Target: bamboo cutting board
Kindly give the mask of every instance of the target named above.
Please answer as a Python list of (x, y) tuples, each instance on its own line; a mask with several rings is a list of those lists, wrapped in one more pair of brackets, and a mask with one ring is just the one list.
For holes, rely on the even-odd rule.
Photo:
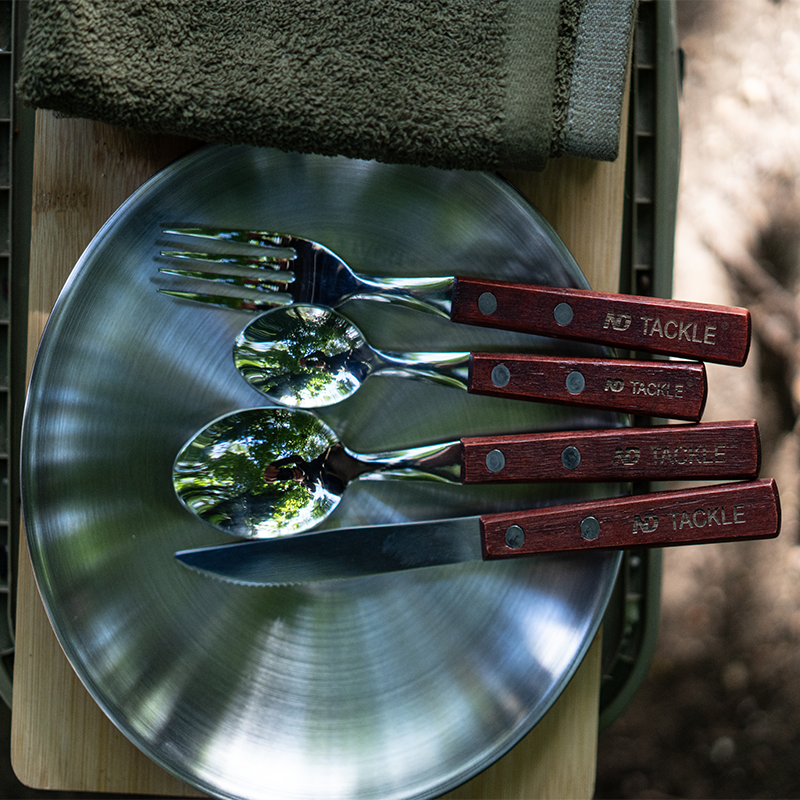
[[(163, 770), (139, 751), (114, 727), (83, 687), (61, 651), (40, 601), (23, 535), (20, 545), (11, 755), (14, 769), (21, 782), (36, 789), (198, 797), (199, 793)], [(159, 169), (196, 146), (191, 140), (140, 134), (84, 120), (64, 119), (42, 111), (37, 113), (34, 165), (29, 311), (28, 372), (48, 315), (62, 286), (83, 250), (108, 217), (130, 194)], [(601, 651), (599, 634), (580, 668), (551, 710), (524, 740), (495, 765), (445, 797), (455, 800), (532, 800), (536, 798), (589, 798), (593, 795), (596, 757)], [(617, 291), (621, 241), (625, 153), (612, 164), (569, 159), (556, 160), (544, 173), (507, 175), (533, 202), (554, 227), (583, 268), (593, 288), (603, 291)]]

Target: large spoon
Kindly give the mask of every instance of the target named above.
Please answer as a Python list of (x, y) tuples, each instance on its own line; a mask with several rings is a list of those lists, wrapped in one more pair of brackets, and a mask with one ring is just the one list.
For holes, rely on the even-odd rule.
[(756, 477), (759, 468), (760, 446), (755, 421), (745, 421), (586, 431), (553, 432), (470, 438), (459, 441), (370, 454), (356, 454), (341, 443), (327, 425), (308, 412), (273, 407), (240, 410), (213, 421), (185, 445), (174, 462), (173, 482), (178, 498), (189, 510), (207, 522), (237, 537), (268, 538), (307, 531), (323, 521), (338, 505), (348, 483), (354, 480), (414, 479), (464, 483), (575, 481), (617, 481)]
[(233, 351), (236, 368), (252, 386), (278, 404), (290, 407), (317, 408), (341, 402), (356, 392), (371, 375), (396, 375), (431, 381), (479, 394), (616, 410), (622, 412), (696, 421), (702, 416), (707, 390), (705, 367), (700, 363), (564, 357), (517, 354), (456, 352), (442, 353), (401, 353), (380, 351), (371, 347), (357, 327), (335, 310), (316, 305), (295, 305), (269, 311), (246, 326), (237, 337)]

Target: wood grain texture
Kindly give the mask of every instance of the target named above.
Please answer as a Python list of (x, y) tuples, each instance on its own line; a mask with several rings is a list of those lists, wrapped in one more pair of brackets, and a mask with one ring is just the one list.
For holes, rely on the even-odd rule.
[(554, 337), (597, 343), (610, 346), (737, 366), (744, 365), (750, 348), (751, 324), (749, 312), (745, 309), (573, 289), (542, 287), (473, 278), (458, 277), (454, 286), (451, 318), (455, 322), (520, 331)]
[[(59, 646), (39, 597), (23, 534), (18, 569), (15, 662), (11, 755), (15, 772), (22, 783), (38, 789), (108, 793), (133, 792), (160, 795), (203, 796), (150, 761), (113, 726), (78, 679)], [(28, 376), (46, 321), (60, 291), (85, 247), (118, 206), (150, 176), (197, 145), (186, 139), (144, 136), (106, 125), (79, 120), (60, 119), (47, 112), (37, 112), (29, 296)]]
[(609, 409), (664, 418), (697, 421), (701, 418), (707, 396), (707, 382), (705, 366), (699, 362), (638, 361), (627, 359), (602, 359), (514, 354), (473, 353), (470, 360), (468, 391), (477, 394), (545, 401), (558, 404)]
[[(535, 205), (538, 210), (556, 231), (581, 268), (593, 290), (613, 293), (619, 291), (620, 263), (622, 244), (625, 180), (626, 137), (622, 136), (620, 155), (615, 162), (600, 162), (568, 157), (551, 159), (543, 172), (506, 171), (503, 176)], [(627, 104), (623, 104), (622, 131), (627, 129)]]
[(464, 483), (477, 483), (519, 481), (614, 481), (627, 482), (638, 481), (755, 479), (759, 474), (761, 455), (760, 436), (755, 420), (733, 421), (604, 430), (538, 433), (462, 439), (462, 479)]
[[(781, 521), (780, 504), (775, 480), (767, 479), (742, 483), (733, 483), (699, 489), (686, 489), (579, 503), (520, 512), (481, 516), (482, 539), (485, 559), (509, 558), (548, 552), (613, 548), (636, 548), (655, 545), (664, 546), (770, 538), (778, 535)], [(524, 533), (524, 542), (510, 547), (505, 536), (511, 526), (519, 526)], [(583, 524), (592, 517), (597, 524), (586, 529)]]
[[(35, 788), (66, 791), (123, 792), (161, 796), (202, 796), (161, 769), (125, 739), (99, 709), (70, 667), (57, 642), (38, 595), (23, 534), (18, 571), (17, 630), (12, 741), (12, 761), (20, 781)], [(149, 136), (82, 120), (59, 119), (46, 111), (37, 113), (28, 350), (29, 366), (56, 297), (84, 248), (107, 218), (139, 185), (165, 165), (196, 145), (188, 140)], [(594, 791), (601, 656), (600, 633), (566, 689), (538, 725), (502, 759), (446, 797), (455, 800), (523, 800), (591, 797)], [(601, 163), (572, 158), (557, 159), (543, 174), (519, 173), (517, 186), (544, 214), (575, 255), (593, 288), (615, 291), (619, 281), (625, 158), (624, 149), (615, 163)]]
[(580, 667), (550, 712), (544, 716), (528, 735), (497, 763), (460, 787), (442, 796), (442, 800), (567, 800), (571, 798), (591, 798), (594, 792), (597, 739), (597, 723), (599, 712), (599, 679), (602, 662), (602, 630), (597, 634)]

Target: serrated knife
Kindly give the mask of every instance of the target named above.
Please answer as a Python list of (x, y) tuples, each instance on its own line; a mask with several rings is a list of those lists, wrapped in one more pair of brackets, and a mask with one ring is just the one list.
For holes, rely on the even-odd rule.
[(270, 586), (359, 577), (450, 564), (530, 556), (544, 553), (694, 544), (777, 537), (781, 519), (779, 496), (775, 480), (767, 479), (693, 489), (669, 491), (549, 507), (435, 521), (343, 528), (284, 538), (253, 541), (175, 552), (176, 559), (193, 570), (236, 584)]

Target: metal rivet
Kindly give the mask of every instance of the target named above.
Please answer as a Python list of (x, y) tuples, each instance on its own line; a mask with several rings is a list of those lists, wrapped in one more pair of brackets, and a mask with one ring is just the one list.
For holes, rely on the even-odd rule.
[(580, 372), (575, 370), (569, 373), (566, 379), (565, 385), (569, 393), (573, 395), (581, 394), (585, 388), (586, 384), (584, 376)]
[(581, 462), (581, 455), (579, 450), (573, 446), (567, 446), (562, 452), (561, 457), (562, 465), (566, 468), (572, 470), (578, 467)]
[(485, 315), (491, 315), (496, 311), (498, 303), (496, 297), (490, 292), (483, 292), (478, 299), (478, 309)]
[(570, 305), (564, 302), (557, 305), (554, 309), (554, 318), (557, 324), (561, 326), (566, 326), (570, 324), (574, 315), (573, 311)]
[(491, 370), (491, 379), (494, 386), (500, 388), (505, 386), (509, 383), (511, 375), (509, 369), (503, 364), (498, 364)]
[(517, 525), (511, 525), (507, 530), (505, 536), (505, 540), (508, 547), (514, 549), (518, 549), (524, 544), (525, 538), (525, 534), (522, 528)]
[(580, 531), (583, 538), (587, 540), (592, 540), (596, 539), (600, 531), (600, 523), (595, 517), (591, 516), (583, 519), (580, 524)]
[(505, 467), (505, 458), (503, 453), (497, 449), (493, 449), (487, 454), (485, 463), (488, 470), (493, 473), (498, 473)]

